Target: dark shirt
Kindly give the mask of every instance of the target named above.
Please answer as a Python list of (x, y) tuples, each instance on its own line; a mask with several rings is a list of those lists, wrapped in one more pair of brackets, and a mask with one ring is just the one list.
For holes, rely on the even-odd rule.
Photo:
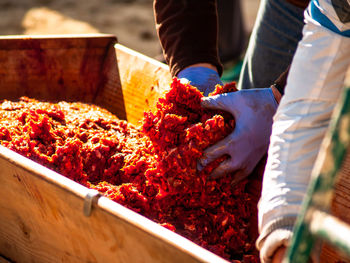
[[(170, 68), (170, 71), (173, 76), (176, 76), (178, 72), (190, 65), (198, 63), (209, 63), (217, 67), (219, 75), (221, 75), (223, 68), (218, 55), (218, 30), (216, 0), (154, 0), (154, 8), (156, 23), (156, 27), (163, 50), (165, 59)], [(300, 7), (306, 7), (309, 0), (287, 0)]]
[(305, 9), (308, 5), (310, 1), (311, 0), (287, 0), (287, 2), (289, 2), (298, 7)]

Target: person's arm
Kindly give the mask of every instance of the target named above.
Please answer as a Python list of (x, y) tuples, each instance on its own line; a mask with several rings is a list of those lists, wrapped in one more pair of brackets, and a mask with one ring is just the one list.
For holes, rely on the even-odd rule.
[(284, 92), (287, 80), (288, 74), (289, 74), (290, 66), (276, 79), (278, 80), (275, 80), (273, 85), (271, 85), (271, 88), (273, 92), (275, 99), (279, 104), (282, 97), (284, 94)]
[(180, 78), (183, 82), (189, 82), (200, 90), (206, 96), (215, 89), (216, 84), (222, 85), (220, 78), (223, 69), (218, 54), (218, 32), (216, 1), (212, 0), (195, 1), (191, 0), (154, 0), (154, 11), (157, 31), (163, 51), (164, 57), (170, 69), (172, 76)]
[(308, 5), (310, 1), (311, 0), (286, 0), (289, 2), (298, 7), (305, 9)]
[[(321, 142), (328, 127), (334, 107), (339, 97), (343, 87), (345, 75), (350, 63), (350, 20), (346, 21), (337, 15), (337, 11), (332, 5), (330, 0), (320, 0), (311, 3), (305, 15), (306, 23), (303, 32), (303, 38), (299, 44), (291, 66), (284, 95), (274, 118), (267, 163), (265, 170), (262, 194), (259, 204), (259, 227), (260, 235), (257, 242), (262, 262), (270, 262), (280, 255), (279, 249), (287, 246), (292, 235), (294, 223), (299, 211), (307, 188), (314, 163), (319, 152)], [(346, 0), (342, 0), (343, 11), (350, 7)]]
[(216, 0), (210, 0), (196, 1), (192, 0), (154, 0), (154, 9), (157, 31), (163, 50), (165, 59), (169, 66), (173, 76), (175, 76), (182, 70), (191, 65), (195, 65), (201, 63), (205, 63), (217, 71), (220, 76), (222, 72), (222, 67), (218, 55), (217, 19)]

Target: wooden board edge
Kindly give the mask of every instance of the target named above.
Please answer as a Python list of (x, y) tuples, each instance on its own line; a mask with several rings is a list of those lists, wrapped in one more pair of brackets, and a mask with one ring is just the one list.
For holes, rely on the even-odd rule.
[[(112, 201), (107, 198), (100, 198), (98, 201), (98, 206), (112, 214), (113, 214), (120, 218), (123, 218), (130, 223), (147, 233), (153, 236), (157, 236), (161, 240), (171, 245), (202, 262), (206, 262), (229, 263), (226, 260), (205, 249), (186, 238), (179, 235), (157, 224), (143, 216), (132, 211)], [(115, 214), (116, 212), (115, 205), (121, 206), (117, 209), (121, 212), (123, 209), (123, 213), (119, 214)]]
[(1, 158), (16, 166), (20, 167), (25, 170), (29, 172), (35, 176), (40, 178), (52, 184), (59, 186), (59, 187), (70, 191), (74, 194), (84, 199), (89, 189), (59, 174), (54, 171), (25, 157), (1, 145), (0, 146), (0, 158)]
[(86, 48), (87, 46), (94, 47), (107, 47), (110, 43), (114, 44), (117, 43), (117, 36), (110, 34), (68, 34), (66, 35), (16, 35), (0, 36), (0, 46), (1, 50), (23, 50), (27, 49), (44, 50), (53, 49), (72, 48), (70, 47), (79, 48)]
[[(99, 198), (96, 209), (100, 209), (120, 219), (124, 219), (124, 221), (141, 230), (147, 234), (165, 242), (190, 255), (197, 260), (204, 262), (208, 262), (229, 263), (226, 260), (203, 248), (189, 240), (161, 226), (141, 215), (103, 196)], [(83, 207), (83, 203), (86, 196), (91, 190), (45, 167), (5, 147), (0, 145), (0, 158), (7, 160), (8, 162), (29, 172), (34, 176), (51, 184), (53, 184), (65, 190), (69, 193), (76, 195), (82, 199), (82, 203), (81, 207)]]
[(126, 116), (126, 120), (136, 125), (140, 125), (139, 121), (142, 119), (144, 112), (153, 111), (156, 109), (157, 102), (160, 97), (164, 97), (165, 93), (171, 87), (172, 78), (168, 66), (161, 62), (144, 55), (117, 43), (115, 46), (116, 55), (118, 63), (118, 68), (122, 90), (122, 95), (124, 103)]
[(141, 59), (150, 63), (165, 70), (169, 71), (169, 69), (168, 65), (157, 60), (147, 56), (141, 53), (127, 47), (121, 44), (118, 43), (114, 46), (116, 50), (120, 50), (123, 52), (128, 53), (133, 56), (138, 57), (142, 58)]
[(5, 40), (14, 39), (20, 40), (23, 39), (53, 39), (60, 38), (64, 39), (79, 38), (116, 38), (116, 36), (112, 34), (95, 33), (92, 33), (88, 34), (58, 34), (38, 35), (0, 35), (0, 40), (7, 39)]

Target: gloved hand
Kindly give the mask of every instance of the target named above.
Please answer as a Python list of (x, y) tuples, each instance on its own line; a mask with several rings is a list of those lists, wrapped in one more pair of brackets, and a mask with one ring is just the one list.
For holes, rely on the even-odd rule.
[(195, 66), (193, 67), (189, 67), (179, 72), (177, 76), (181, 81), (182, 83), (186, 83), (190, 82), (190, 84), (194, 86), (202, 92), (204, 96), (209, 96), (207, 95), (213, 91), (214, 91), (216, 85), (218, 84), (223, 85), (218, 74), (215, 70), (205, 67), (199, 66)]
[(222, 94), (211, 97), (202, 98), (201, 105), (206, 108), (223, 110), (229, 112), (234, 116), (235, 122), (235, 128), (233, 132), (225, 138), (214, 145), (208, 148), (204, 152), (204, 157), (199, 160), (198, 167), (200, 170), (214, 160), (223, 155), (227, 154), (231, 157), (224, 161), (212, 172), (211, 176), (214, 178), (220, 177), (225, 173), (236, 171), (235, 179), (233, 183), (240, 181), (250, 174), (254, 168), (266, 152), (268, 148), (272, 127), (273, 117), (278, 105), (272, 92), (271, 88), (258, 89), (242, 90), (235, 92)]

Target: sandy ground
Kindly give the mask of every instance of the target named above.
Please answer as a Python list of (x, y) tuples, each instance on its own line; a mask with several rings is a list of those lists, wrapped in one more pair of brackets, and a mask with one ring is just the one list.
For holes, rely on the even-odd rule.
[[(151, 57), (156, 57), (160, 52), (159, 42), (155, 31), (154, 20), (152, 5), (152, 0), (0, 0), (0, 35), (27, 34), (57, 34), (80, 33), (110, 33), (116, 35), (120, 43)], [(259, 2), (259, 0), (243, 0), (242, 5), (246, 22), (246, 29), (248, 33), (253, 26)]]

